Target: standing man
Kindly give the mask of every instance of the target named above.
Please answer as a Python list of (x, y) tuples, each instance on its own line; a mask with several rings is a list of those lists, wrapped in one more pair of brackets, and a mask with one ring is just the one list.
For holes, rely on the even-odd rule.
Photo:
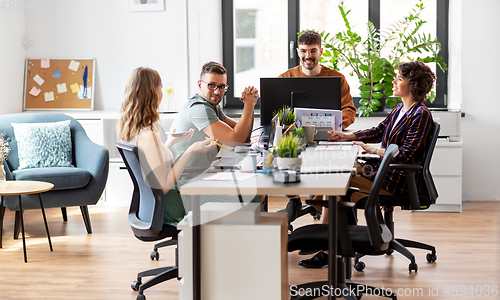
[(337, 71), (321, 65), (319, 63), (319, 59), (323, 52), (323, 48), (321, 46), (321, 36), (317, 31), (307, 30), (300, 35), (298, 39), (298, 47), (297, 49), (301, 65), (288, 70), (278, 77), (304, 77), (327, 76), (334, 76), (341, 77), (341, 99), (342, 121), (342, 129), (345, 129), (355, 121), (356, 108), (354, 106), (352, 97), (350, 93), (350, 88), (346, 80), (344, 75)]
[[(327, 76), (334, 76), (341, 77), (341, 99), (342, 121), (342, 129), (345, 129), (355, 121), (356, 108), (354, 106), (352, 97), (350, 93), (350, 88), (346, 80), (344, 75), (337, 71), (319, 64), (319, 59), (323, 52), (321, 35), (317, 31), (307, 30), (302, 33), (298, 38), (298, 47), (297, 49), (301, 65), (288, 70), (278, 77), (304, 77)], [(285, 209), (288, 214), (288, 223), (293, 222), (297, 217), (297, 215), (302, 206), (299, 195), (289, 196), (290, 199)], [(322, 209), (323, 214), (321, 219), (322, 223), (326, 222), (324, 217), (326, 209)], [(321, 200), (323, 196), (315, 196), (315, 200)]]
[[(240, 99), (244, 105), (242, 114), (240, 120), (237, 122), (226, 115), (219, 105), (229, 87), (227, 84), (227, 71), (221, 64), (214, 62), (209, 62), (203, 65), (198, 85), (199, 89), (198, 93), (194, 96), (185, 104), (172, 124), (171, 133), (174, 128), (177, 133), (184, 132), (194, 129), (194, 133), (191, 139), (177, 143), (172, 148), (175, 158), (179, 157), (192, 143), (210, 138), (225, 143), (230, 142), (243, 143), (249, 138), (252, 130), (254, 119), (254, 107), (259, 97), (258, 91), (255, 87), (251, 86), (245, 88)], [(198, 167), (208, 167), (212, 162), (219, 150), (215, 149), (207, 153), (200, 153), (192, 156), (187, 166)]]

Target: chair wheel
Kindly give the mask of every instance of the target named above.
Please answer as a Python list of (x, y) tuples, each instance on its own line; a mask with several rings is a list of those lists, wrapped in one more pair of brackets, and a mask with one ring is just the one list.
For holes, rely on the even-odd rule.
[(134, 291), (138, 291), (139, 287), (142, 283), (141, 281), (134, 281), (131, 283), (131, 287)]
[(146, 298), (144, 294), (138, 294), (136, 298), (136, 300), (146, 300)]
[(356, 262), (354, 266), (354, 268), (358, 271), (363, 271), (366, 266), (364, 262)]
[(311, 216), (314, 218), (312, 219), (316, 220), (320, 220), (321, 216), (321, 214), (315, 214)]
[(418, 271), (418, 265), (415, 263), (410, 263), (409, 266), (409, 271), (411, 274), (412, 270), (415, 271), (416, 274)]
[(153, 250), (150, 255), (150, 258), (153, 262), (154, 260), (158, 261), (159, 259), (159, 252), (155, 250)]
[(437, 259), (437, 255), (434, 253), (428, 253), (426, 256), (427, 261), (430, 263), (432, 263), (436, 261)]
[(293, 225), (289, 224), (288, 225), (288, 230), (290, 233), (293, 232)]

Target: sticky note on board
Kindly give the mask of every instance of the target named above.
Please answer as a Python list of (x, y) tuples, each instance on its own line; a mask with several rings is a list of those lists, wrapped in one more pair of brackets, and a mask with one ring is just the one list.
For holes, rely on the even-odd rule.
[(80, 63), (76, 61), (73, 60), (72, 59), (68, 68), (74, 71), (77, 71), (79, 67)]
[(37, 87), (33, 87), (30, 91), (29, 94), (30, 94), (36, 97), (37, 96), (40, 94), (41, 91), (42, 90)]
[(59, 83), (61, 84), (57, 84), (57, 90), (59, 94), (67, 92), (67, 88), (66, 83)]
[(50, 68), (50, 59), (42, 59), (41, 62), (41, 68)]
[(33, 80), (39, 84), (41, 86), (44, 82), (44, 80), (37, 74), (34, 78), (33, 76)]
[(45, 101), (46, 102), (53, 101), (54, 99), (54, 93), (55, 92), (52, 91), (44, 93)]
[(78, 93), (76, 92), (80, 91), (80, 87), (78, 83), (75, 83), (71, 85), (70, 86), (72, 93)]

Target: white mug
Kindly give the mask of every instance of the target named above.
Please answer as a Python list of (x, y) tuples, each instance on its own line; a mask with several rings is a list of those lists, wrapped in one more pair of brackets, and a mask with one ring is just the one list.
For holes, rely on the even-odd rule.
[(246, 155), (241, 162), (241, 171), (250, 172), (252, 172), (256, 170), (257, 157), (256, 155), (248, 154), (250, 155)]
[(307, 142), (311, 142), (314, 140), (314, 136), (316, 135), (318, 131), (315, 125), (302, 125), (302, 126), (305, 136)]

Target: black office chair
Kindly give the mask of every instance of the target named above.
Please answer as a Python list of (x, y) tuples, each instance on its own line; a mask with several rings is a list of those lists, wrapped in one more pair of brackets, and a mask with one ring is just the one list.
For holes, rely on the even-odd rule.
[[(423, 166), (404, 164), (393, 164), (389, 167), (405, 171), (408, 185), (408, 194), (396, 196), (384, 196), (382, 194), (379, 198), (380, 203), (384, 210), (384, 219), (394, 236), (394, 220), (393, 215), (394, 211), (394, 207), (400, 206), (402, 210), (423, 210), (427, 209), (436, 202), (438, 195), (430, 170), (430, 164), (440, 130), (440, 123), (434, 122), (435, 127), (433, 132), (431, 141), (426, 150), (426, 155)], [(418, 271), (418, 266), (415, 260), (415, 256), (406, 248), (415, 248), (432, 251), (426, 255), (426, 260), (431, 263), (437, 260), (436, 250), (434, 246), (410, 240), (395, 238), (390, 244), (387, 254), (391, 255), (393, 251), (397, 251), (406, 257), (411, 261), (409, 265), (409, 272)], [(361, 271), (365, 268), (365, 264), (358, 260), (367, 253), (361, 252), (355, 256), (355, 269)], [(356, 202), (356, 208), (364, 208), (367, 202), (366, 198)], [(423, 171), (418, 175), (420, 180), (417, 187), (415, 173), (418, 169)]]
[[(312, 216), (314, 220), (319, 220), (321, 217), (321, 212), (312, 205), (307, 204), (303, 205), (302, 204), (301, 200), (287, 195), (288, 198), (290, 199), (285, 209), (278, 210), (278, 212), (288, 212), (288, 229), (290, 233), (294, 229), (291, 223), (298, 218), (308, 214)], [(314, 196), (310, 196), (309, 199), (312, 200)]]
[[(390, 163), (399, 152), (397, 145), (391, 144), (387, 149), (370, 191), (366, 202), (365, 211), (366, 226), (348, 225), (348, 212), (354, 208), (354, 203), (348, 202), (339, 202), (338, 221), (338, 252), (343, 258), (339, 258), (338, 265), (338, 287), (347, 293), (342, 295), (347, 299), (359, 299), (361, 295), (353, 295), (346, 291), (363, 291), (372, 295), (378, 295), (389, 298), (397, 299), (396, 294), (384, 289), (353, 282), (350, 280), (351, 274), (351, 258), (358, 252), (374, 254), (382, 254), (386, 252), (393, 237), (392, 233), (384, 221), (379, 204), (379, 193)], [(322, 250), (328, 250), (328, 226), (334, 224), (313, 224), (298, 228), (289, 235), (288, 251), (302, 250), (308, 252)], [(329, 283), (323, 280), (322, 282), (308, 283), (297, 286), (297, 290), (311, 290), (323, 287)], [(307, 295), (295, 296), (291, 300), (307, 300), (317, 298), (322, 295)], [(307, 203), (324, 206), (328, 205), (328, 201), (307, 201)]]
[[(141, 151), (135, 145), (117, 141), (116, 145), (129, 173), (134, 185), (134, 189), (130, 206), (128, 218), (129, 223), (135, 236), (142, 241), (148, 242), (162, 240), (170, 237), (170, 239), (159, 244), (155, 245), (154, 251), (163, 246), (177, 245), (177, 239), (178, 231), (176, 227), (163, 224), (163, 217), (165, 201), (163, 192), (155, 176)], [(145, 300), (144, 290), (162, 282), (178, 277), (177, 256), (177, 249), (176, 247), (175, 266), (164, 267), (148, 270), (138, 273), (137, 280), (132, 282), (131, 286), (133, 290), (138, 291), (137, 300)], [(141, 278), (150, 276), (154, 277), (143, 283)], [(157, 251), (154, 258), (158, 258)], [(150, 257), (153, 259), (153, 252)]]

